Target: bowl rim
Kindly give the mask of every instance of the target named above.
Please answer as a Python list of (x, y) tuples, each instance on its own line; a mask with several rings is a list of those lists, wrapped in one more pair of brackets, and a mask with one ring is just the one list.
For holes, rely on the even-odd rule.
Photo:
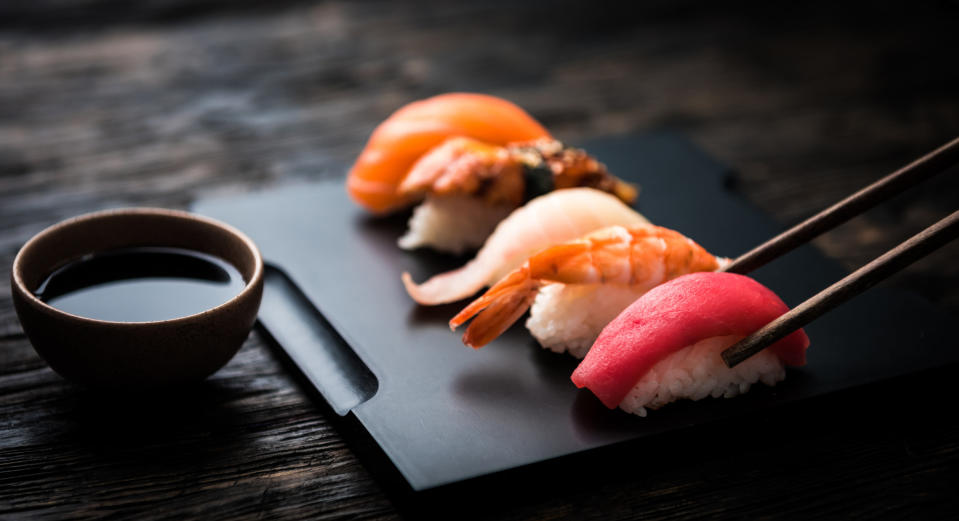
[[(11, 269), (11, 278), (14, 288), (23, 298), (47, 314), (91, 324), (118, 328), (141, 327), (145, 325), (170, 326), (181, 325), (199, 320), (233, 306), (238, 302), (246, 300), (261, 287), (264, 274), (264, 264), (261, 253), (252, 239), (238, 229), (224, 222), (204, 216), (186, 211), (153, 207), (124, 207), (86, 213), (60, 221), (45, 228), (30, 238), (20, 249), (14, 259)], [(147, 215), (169, 217), (184, 222), (199, 222), (209, 225), (223, 233), (229, 234), (238, 239), (253, 256), (253, 272), (241, 291), (221, 304), (196, 313), (170, 319), (151, 321), (115, 321), (96, 319), (70, 313), (50, 305), (38, 298), (26, 285), (23, 279), (23, 254), (56, 232), (75, 226), (80, 223), (107, 218), (118, 218)], [(235, 263), (228, 259), (220, 259), (236, 267)], [(156, 244), (158, 248), (164, 244)]]

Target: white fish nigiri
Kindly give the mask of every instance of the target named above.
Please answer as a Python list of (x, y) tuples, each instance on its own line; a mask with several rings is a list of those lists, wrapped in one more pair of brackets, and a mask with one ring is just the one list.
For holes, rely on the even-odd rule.
[(572, 188), (552, 192), (536, 198), (513, 212), (496, 227), (475, 258), (461, 268), (437, 275), (421, 284), (414, 283), (409, 273), (403, 273), (402, 279), (410, 296), (420, 305), (437, 305), (453, 302), (469, 297), (485, 286), (491, 285), (519, 266), (532, 254), (551, 245), (577, 238), (597, 229), (615, 225), (626, 226), (649, 223), (644, 217), (612, 195), (592, 188)]

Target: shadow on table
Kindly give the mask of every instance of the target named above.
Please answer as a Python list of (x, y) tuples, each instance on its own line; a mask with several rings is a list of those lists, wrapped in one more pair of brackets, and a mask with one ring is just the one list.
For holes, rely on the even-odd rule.
[[(58, 441), (83, 449), (83, 453), (102, 459), (104, 463), (117, 463), (174, 469), (186, 460), (194, 465), (219, 458), (230, 458), (229, 447), (242, 445), (241, 437), (243, 430), (236, 428), (241, 415), (235, 411), (232, 403), (238, 399), (236, 390), (226, 387), (214, 380), (207, 380), (175, 391), (158, 394), (139, 393), (127, 394), (94, 390), (78, 387), (57, 409)], [(183, 440), (193, 440), (184, 447)]]

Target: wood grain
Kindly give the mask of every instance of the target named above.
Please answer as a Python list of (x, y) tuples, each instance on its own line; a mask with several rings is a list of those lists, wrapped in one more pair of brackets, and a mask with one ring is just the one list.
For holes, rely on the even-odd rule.
[[(78, 213), (116, 206), (147, 205), (183, 208), (199, 196), (257, 190), (289, 181), (340, 177), (374, 126), (403, 103), (440, 92), (469, 89), (504, 96), (522, 105), (562, 138), (573, 143), (600, 135), (668, 128), (681, 131), (738, 171), (738, 190), (785, 225), (797, 222), (959, 134), (959, 68), (953, 67), (959, 7), (955, 2), (883, 5), (651, 2), (641, 8), (580, 3), (483, 4), (362, 2), (35, 0), (0, 4), (0, 269), (7, 271), (20, 244), (43, 227)], [(488, 519), (650, 519), (716, 517), (947, 517), (959, 510), (959, 420), (938, 396), (951, 391), (934, 375), (717, 428), (714, 438), (682, 437), (673, 443), (507, 477), (415, 500), (397, 491), (357, 436), (305, 392), (256, 331), (233, 361), (203, 385), (170, 399), (139, 402), (93, 394), (62, 381), (34, 354), (13, 313), (8, 286), (0, 287), (0, 518), (251, 519), (255, 518), (358, 519), (445, 517)], [(825, 235), (815, 243), (852, 269), (954, 210), (959, 176), (947, 173)], [(950, 311), (959, 314), (957, 248), (953, 244), (889, 282), (918, 292)], [(727, 455), (717, 449), (745, 431), (767, 435)]]
[(949, 142), (840, 200), (798, 224), (758, 245), (751, 250), (739, 256), (721, 270), (733, 273), (748, 273), (808, 242), (814, 238), (846, 222), (851, 218), (860, 214), (922, 182), (959, 164), (959, 136)]

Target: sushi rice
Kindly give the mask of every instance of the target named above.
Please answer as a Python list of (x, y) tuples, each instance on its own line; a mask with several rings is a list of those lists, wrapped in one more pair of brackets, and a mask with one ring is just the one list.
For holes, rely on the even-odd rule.
[(423, 203), (415, 208), (408, 224), (408, 231), (397, 241), (400, 247), (408, 250), (424, 247), (431, 247), (439, 251), (458, 254), (479, 248), (494, 230), (499, 222), (506, 218), (515, 208), (512, 204), (490, 205), (475, 197), (457, 195), (440, 197), (427, 197)]
[[(648, 284), (627, 286), (612, 284), (568, 284), (554, 283), (546, 285), (540, 289), (531, 307), (526, 326), (542, 347), (558, 353), (566, 352), (577, 358), (584, 358), (604, 327), (620, 314), (625, 309), (665, 277), (665, 266), (658, 266), (658, 271), (651, 276)], [(716, 257), (720, 269), (729, 263), (730, 259)]]
[(592, 284), (569, 284), (553, 283), (541, 287), (530, 309), (530, 316), (525, 325), (543, 348), (559, 353), (567, 352), (577, 358), (583, 358), (593, 344), (603, 328), (633, 302), (649, 289), (648, 287)]
[(646, 417), (648, 409), (657, 409), (668, 403), (681, 399), (700, 400), (709, 396), (729, 398), (748, 392), (752, 384), (759, 382), (772, 386), (785, 379), (785, 368), (781, 359), (770, 350), (764, 350), (732, 368), (727, 367), (721, 357), (721, 352), (739, 341), (743, 337), (734, 335), (708, 338), (678, 351), (659, 361), (636, 383), (619, 405), (624, 411)]

